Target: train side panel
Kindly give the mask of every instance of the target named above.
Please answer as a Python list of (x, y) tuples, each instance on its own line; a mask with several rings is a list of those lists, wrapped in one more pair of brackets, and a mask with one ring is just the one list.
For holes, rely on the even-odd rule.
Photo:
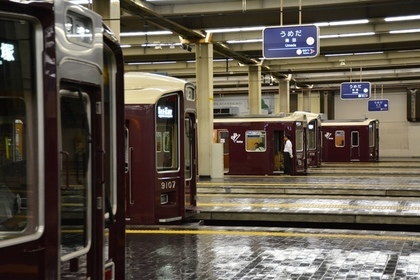
[(229, 118), (225, 119), (214, 119), (215, 141), (224, 144), (224, 157), (225, 173), (232, 175), (266, 175), (283, 174), (284, 162), (283, 156), (284, 142), (284, 136), (289, 135), (293, 145), (293, 157), (291, 160), (291, 174), (306, 174), (307, 170), (307, 139), (306, 135), (307, 131), (307, 126), (306, 121), (286, 120), (279, 118), (269, 118), (265, 119), (259, 118)]
[(370, 120), (332, 121), (322, 122), (322, 162), (344, 162), (357, 161), (366, 162), (379, 160), (379, 123), (376, 119)]

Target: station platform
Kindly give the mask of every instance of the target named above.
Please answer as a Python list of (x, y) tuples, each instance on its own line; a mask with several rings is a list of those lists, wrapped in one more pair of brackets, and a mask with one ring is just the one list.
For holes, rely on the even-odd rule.
[(384, 160), (376, 163), (359, 163), (325, 164), (318, 168), (311, 168), (304, 176), (232, 176), (199, 182), (198, 193), (198, 213), (194, 215), (190, 223), (180, 225), (140, 226), (127, 228), (127, 279), (367, 279), (420, 279), (420, 160)]

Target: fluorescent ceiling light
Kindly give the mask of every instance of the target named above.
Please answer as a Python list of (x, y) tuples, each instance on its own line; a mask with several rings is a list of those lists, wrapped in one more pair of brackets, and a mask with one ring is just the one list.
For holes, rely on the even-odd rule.
[(364, 24), (369, 23), (369, 20), (365, 19), (360, 19), (362, 20), (352, 20), (340, 21), (328, 22), (324, 22), (314, 23), (314, 25), (322, 27), (323, 26), (336, 26), (347, 25), (351, 25)]
[(391, 34), (395, 34), (410, 33), (416, 33), (420, 32), (420, 29), (406, 29), (404, 30), (392, 30), (388, 32)]
[(379, 51), (375, 52), (366, 52), (352, 53), (348, 53), (332, 54), (326, 54), (325, 57), (329, 57), (344, 56), (361, 55), (368, 55), (383, 54), (383, 52), (382, 51)]
[(210, 29), (204, 31), (207, 33), (225, 33), (240, 32), (257, 31), (261, 31), (265, 28), (267, 28), (264, 26), (254, 26), (256, 27), (251, 27), (233, 28), (215, 29)]
[[(231, 58), (227, 58), (225, 59), (213, 59), (213, 62), (220, 62), (233, 61), (233, 59)], [(196, 60), (187, 60), (187, 63), (196, 63)]]
[(179, 46), (182, 44), (180, 43), (159, 43), (153, 42), (155, 43), (144, 43), (139, 46), (144, 47), (157, 47), (155, 46), (166, 47)]
[(263, 42), (263, 40), (261, 39), (246, 39), (242, 40), (230, 40), (226, 41), (226, 43), (231, 44), (248, 43), (252, 43)]
[(343, 53), (339, 54), (327, 54), (324, 56), (328, 57), (343, 56), (350, 56), (354, 54), (352, 53)]
[(332, 26), (349, 25), (365, 24), (369, 22), (370, 21), (366, 19), (362, 19), (360, 20), (353, 20), (341, 21), (329, 22), (329, 25)]
[(375, 32), (362, 32), (360, 33), (352, 33), (338, 34), (324, 35), (320, 35), (319, 38), (321, 39), (336, 38), (351, 37), (366, 36), (370, 36), (375, 35)]
[(127, 65), (148, 65), (165, 64), (176, 64), (176, 61), (162, 61), (160, 62), (128, 62)]
[(375, 32), (364, 32), (360, 33), (351, 33), (343, 34), (339, 34), (339, 37), (349, 37), (364, 36), (370, 36), (375, 35)]
[(387, 22), (396, 21), (402, 21), (415, 20), (420, 19), (420, 15), (412, 15), (410, 16), (405, 16), (389, 17), (383, 19)]
[(383, 54), (383, 51), (378, 51), (374, 52), (366, 52), (354, 53), (354, 55), (372, 55), (379, 54)]
[(122, 37), (137, 36), (143, 36), (164, 35), (169, 35), (173, 34), (173, 32), (165, 30), (161, 30), (163, 31), (158, 31), (140, 32), (130, 32), (120, 33), (121, 38)]

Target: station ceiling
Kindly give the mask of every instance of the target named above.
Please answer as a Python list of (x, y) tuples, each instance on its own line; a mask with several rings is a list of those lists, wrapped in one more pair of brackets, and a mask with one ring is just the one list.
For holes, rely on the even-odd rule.
[[(248, 85), (248, 65), (261, 65), (263, 90), (275, 87), (279, 80), (287, 76), (292, 78), (291, 85), (297, 88), (308, 87), (321, 90), (336, 90), (341, 82), (358, 81), (368, 81), (379, 90), (385, 88), (417, 88), (420, 84), (420, 0), (224, 0), (150, 0), (146, 1), (121, 0), (120, 5), (122, 10), (120, 35), (127, 71), (156, 72), (193, 81), (196, 75), (195, 54), (200, 40), (212, 41), (214, 52), (213, 56), (214, 92), (232, 92), (246, 90)], [(262, 28), (266, 27), (317, 24), (320, 29), (320, 51), (318, 56), (311, 58), (277, 59), (263, 59)], [(133, 36), (128, 36), (130, 32), (142, 32)], [(153, 35), (158, 31), (164, 31), (163, 35)]]

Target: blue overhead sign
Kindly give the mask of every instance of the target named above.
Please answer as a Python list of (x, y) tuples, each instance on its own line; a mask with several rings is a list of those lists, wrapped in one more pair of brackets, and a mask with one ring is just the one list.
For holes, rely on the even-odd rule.
[(340, 86), (340, 95), (341, 99), (369, 99), (371, 95), (371, 83), (369, 82), (342, 82)]
[(298, 25), (296, 26), (267, 27), (263, 31), (263, 57), (267, 59), (303, 58), (306, 57), (316, 57), (319, 53), (319, 27), (315, 25)]
[(389, 109), (389, 103), (388, 99), (376, 99), (374, 100), (368, 100), (368, 111), (388, 111)]

